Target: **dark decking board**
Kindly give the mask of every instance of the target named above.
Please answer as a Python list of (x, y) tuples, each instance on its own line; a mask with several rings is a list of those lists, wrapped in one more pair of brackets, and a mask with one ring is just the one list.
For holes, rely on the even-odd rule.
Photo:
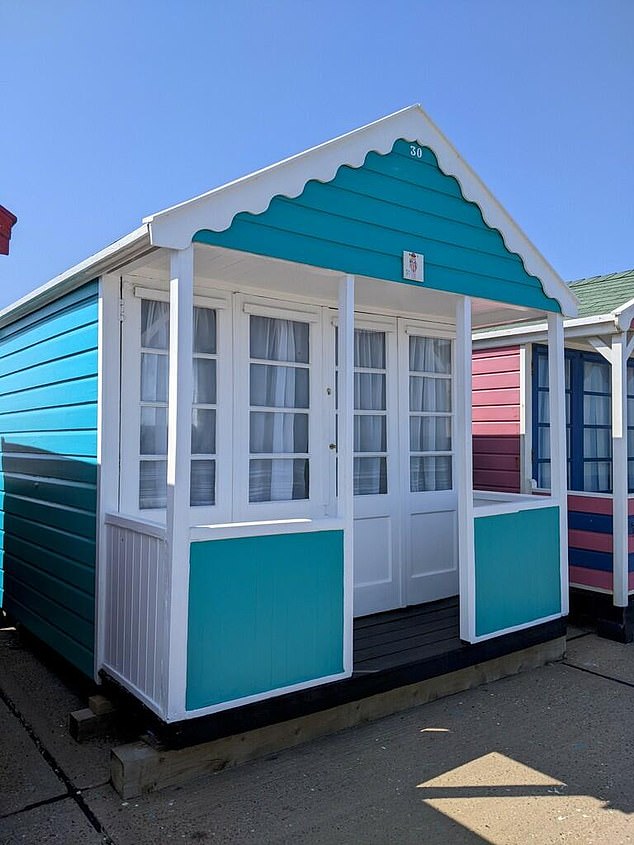
[[(459, 606), (458, 597), (356, 619), (354, 625), (354, 656), (352, 677), (207, 716), (167, 725), (134, 700), (134, 706), (143, 708), (143, 718), (148, 731), (163, 748), (178, 748), (240, 733), (324, 710), (397, 688), (439, 676), (565, 635), (567, 621), (563, 618), (472, 645), (464, 644), (459, 638)], [(124, 694), (129, 705), (131, 697)]]

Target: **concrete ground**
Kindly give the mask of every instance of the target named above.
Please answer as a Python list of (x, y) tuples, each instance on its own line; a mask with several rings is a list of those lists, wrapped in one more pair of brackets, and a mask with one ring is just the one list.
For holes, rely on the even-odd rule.
[(607, 642), (585, 631), (571, 630), (566, 660), (328, 737), (276, 755), (132, 801), (122, 801), (108, 783), (110, 746), (123, 737), (75, 744), (64, 727), (68, 712), (86, 706), (85, 689), (45, 665), (46, 656), (12, 629), (0, 630), (0, 844), (37, 843), (142, 845), (167, 842), (206, 843), (397, 843), (401, 845), (526, 845), (530, 843), (595, 843), (599, 845), (634, 844), (634, 646)]

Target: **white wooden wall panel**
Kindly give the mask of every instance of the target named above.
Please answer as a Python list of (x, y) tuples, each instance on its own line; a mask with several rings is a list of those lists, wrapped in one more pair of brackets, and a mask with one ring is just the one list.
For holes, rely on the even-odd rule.
[(138, 529), (117, 525), (107, 524), (107, 542), (109, 569), (107, 579), (105, 610), (107, 632), (104, 662), (105, 668), (126, 686), (138, 694), (156, 710), (163, 711), (166, 686), (167, 577), (165, 540), (153, 533), (145, 533), (140, 525)]

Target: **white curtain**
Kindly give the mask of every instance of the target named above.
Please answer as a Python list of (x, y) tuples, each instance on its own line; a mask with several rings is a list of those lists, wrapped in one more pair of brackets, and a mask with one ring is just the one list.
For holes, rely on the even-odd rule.
[[(409, 336), (409, 369), (410, 449), (411, 453), (440, 452), (450, 452), (452, 448), (451, 435), (452, 418), (451, 413), (451, 341), (447, 339)], [(419, 492), (451, 489), (452, 484), (452, 455), (412, 454), (410, 458), (410, 488), (412, 492)]]
[[(282, 366), (274, 364), (252, 363), (250, 367), (250, 454), (255, 455), (285, 454), (284, 458), (262, 457), (250, 459), (249, 468), (249, 498), (250, 502), (283, 501), (308, 497), (308, 459), (291, 456), (308, 453), (308, 413), (293, 413), (292, 409), (309, 409), (309, 371), (307, 366)], [(250, 319), (250, 354), (252, 359), (307, 365), (309, 361), (309, 324), (300, 322), (252, 315)], [(287, 410), (255, 410), (259, 408), (268, 409), (278, 408)]]
[[(353, 480), (354, 495), (375, 495), (387, 493), (387, 459), (385, 455), (367, 454), (362, 453), (385, 453), (387, 449), (386, 382), (386, 372), (354, 371), (354, 406), (356, 413), (354, 419), (354, 457)], [(356, 370), (386, 370), (386, 337), (384, 332), (362, 329), (356, 329), (354, 333), (354, 363)], [(384, 413), (360, 413), (364, 411), (376, 411)]]
[(142, 403), (153, 403), (140, 406), (139, 450), (142, 457), (139, 466), (139, 509), (162, 508), (166, 506), (167, 481), (166, 467), (167, 438), (168, 358), (167, 352), (169, 344), (169, 304), (162, 302), (144, 299), (141, 302), (141, 347), (145, 350), (155, 350), (157, 352), (143, 351), (141, 355), (140, 396)]
[[(594, 362), (584, 361), (583, 375), (584, 385), (584, 433), (584, 490), (590, 492), (607, 492), (611, 490), (611, 385), (609, 365), (602, 362)], [(591, 395), (585, 391), (592, 391)], [(605, 395), (593, 395), (597, 393)]]

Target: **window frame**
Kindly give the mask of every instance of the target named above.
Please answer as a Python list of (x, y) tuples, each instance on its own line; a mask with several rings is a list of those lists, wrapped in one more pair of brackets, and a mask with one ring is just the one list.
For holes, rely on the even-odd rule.
[[(585, 423), (584, 410), (584, 397), (589, 396), (603, 396), (612, 399), (611, 364), (598, 353), (578, 349), (564, 348), (565, 363), (570, 369), (569, 385), (565, 393), (571, 397), (566, 403), (566, 425), (568, 436), (567, 460), (568, 476), (567, 484), (569, 492), (599, 495), (612, 495), (613, 489), (612, 442), (612, 422), (611, 415), (609, 425), (593, 425)], [(548, 363), (548, 347), (542, 344), (533, 344), (531, 370), (532, 378), (531, 396), (532, 402), (532, 453), (531, 468), (532, 478), (537, 482), (539, 478), (539, 466), (550, 463), (550, 456), (544, 458), (539, 453), (539, 429), (550, 431), (550, 423), (539, 422), (539, 393), (549, 396), (549, 389), (540, 384), (539, 377), (540, 368), (539, 363), (540, 358)], [(587, 463), (602, 462), (610, 461), (610, 482), (609, 489), (601, 490), (586, 490), (584, 468)], [(610, 453), (607, 459), (585, 455), (584, 435), (586, 430), (598, 429), (609, 430)], [(586, 390), (584, 384), (584, 363), (600, 364), (607, 367), (610, 374), (609, 388), (607, 392)], [(536, 489), (547, 490), (551, 488), (538, 485)], [(634, 362), (628, 361), (628, 367), (634, 367)], [(628, 429), (634, 430), (634, 426), (628, 425)]]
[[(140, 508), (139, 497), (140, 463), (140, 435), (141, 323), (141, 303), (143, 299), (169, 303), (169, 291), (145, 286), (137, 280), (123, 280), (122, 289), (123, 309), (122, 313), (121, 402), (121, 424), (119, 490), (119, 511), (145, 521), (166, 523), (166, 508)], [(233, 408), (232, 389), (232, 339), (231, 296), (223, 291), (215, 290), (194, 295), (194, 306), (216, 311), (216, 402), (215, 505), (189, 506), (191, 526), (226, 522), (231, 519), (232, 500), (231, 481), (232, 429), (230, 414), (223, 414), (222, 408)], [(189, 461), (200, 459), (191, 455)], [(192, 364), (193, 368), (194, 353), (192, 348)]]

